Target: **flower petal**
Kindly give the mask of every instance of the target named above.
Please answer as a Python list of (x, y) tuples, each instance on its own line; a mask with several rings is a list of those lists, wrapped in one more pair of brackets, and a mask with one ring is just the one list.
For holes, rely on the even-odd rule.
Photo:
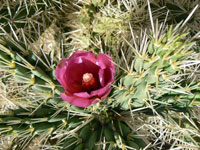
[(101, 97), (108, 93), (109, 93), (111, 88), (110, 89), (108, 84), (107, 86), (106, 86), (102, 88), (91, 92), (90, 96), (91, 94), (91, 97), (97, 96), (95, 97)]
[(86, 98), (90, 98), (91, 96), (91, 95), (87, 93), (89, 92), (80, 92), (78, 93), (73, 93), (74, 96)]
[(110, 89), (108, 84), (107, 86), (99, 89), (91, 92), (91, 94), (90, 94), (87, 92), (85, 92), (73, 93), (73, 96), (81, 97), (85, 98), (89, 98), (96, 97), (100, 98), (105, 95), (108, 95), (111, 89), (112, 89), (111, 87)]
[(71, 60), (75, 58), (81, 57), (89, 60), (95, 64), (96, 62), (96, 55), (91, 52), (79, 50), (77, 50), (69, 59)]
[(65, 59), (62, 59), (56, 68), (56, 76), (57, 80), (58, 80), (65, 90), (67, 90), (67, 82), (65, 76), (66, 71), (67, 69), (68, 63), (68, 59), (64, 58)]
[[(107, 97), (111, 90), (111, 88), (109, 87), (114, 80), (114, 76), (115, 70), (114, 65), (110, 56), (105, 54), (100, 54), (96, 55), (90, 52), (78, 50), (68, 59), (62, 59), (56, 69), (56, 76), (58, 80), (64, 88), (66, 92), (60, 95), (63, 100), (67, 101), (71, 104), (80, 107), (87, 107)], [(96, 90), (90, 91), (87, 92), (82, 85), (83, 75), (86, 73), (92, 73), (95, 79), (98, 83), (97, 84)]]
[(90, 99), (79, 97), (73, 96), (69, 96), (65, 94), (67, 93), (61, 93), (61, 95), (60, 95), (62, 99), (68, 102), (73, 105), (80, 107), (88, 107), (89, 106), (96, 101), (96, 98)]
[(82, 86), (82, 80), (83, 74), (88, 73), (92, 73), (97, 82), (97, 85), (99, 85), (99, 75), (98, 77), (99, 66), (98, 66), (89, 60), (84, 58), (81, 59), (82, 60), (81, 63), (79, 63), (80, 57), (76, 58), (70, 60), (72, 61), (69, 61), (69, 65), (70, 64), (67, 69), (65, 75), (65, 77), (67, 81), (67, 86), (71, 88), (70, 89), (71, 93), (83, 92), (84, 90)]
[(99, 76), (99, 81), (102, 87), (106, 86), (105, 85), (104, 71), (104, 69), (100, 69), (98, 74)]
[(114, 65), (112, 61), (112, 59), (109, 55), (103, 54), (99, 54), (98, 53), (97, 58), (98, 63), (97, 63), (101, 68), (103, 70), (100, 70), (99, 75), (100, 82), (102, 86), (105, 86), (109, 84), (114, 81), (114, 77), (115, 69)]
[(112, 59), (109, 55), (105, 54), (99, 54), (98, 53), (97, 58), (98, 63), (96, 63), (100, 65), (98, 66), (102, 66), (102, 69), (105, 69), (105, 65), (107, 69), (107, 67), (111, 68), (111, 69), (114, 75), (115, 70), (114, 63), (113, 65)]

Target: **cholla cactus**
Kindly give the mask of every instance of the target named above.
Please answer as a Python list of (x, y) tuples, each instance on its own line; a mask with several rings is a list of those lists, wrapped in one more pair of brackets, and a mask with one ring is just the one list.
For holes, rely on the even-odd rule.
[[(129, 37), (130, 35), (129, 26), (129, 22), (131, 22), (134, 31), (138, 32), (142, 26), (146, 27), (150, 25), (145, 7), (147, 3), (140, 1), (136, 2), (130, 1), (122, 1), (118, 0), (116, 1), (81, 1), (76, 4), (78, 5), (69, 5), (70, 9), (72, 6), (76, 12), (72, 12), (68, 14), (68, 19), (66, 25), (71, 28), (70, 32), (66, 33), (70, 40), (71, 38), (70, 42), (74, 49), (92, 49), (94, 52), (105, 51), (109, 52), (113, 57), (117, 57), (119, 49), (121, 44), (122, 46), (123, 41), (122, 37)], [(67, 39), (66, 43), (69, 42)]]
[(167, 23), (172, 24), (176, 24), (186, 19), (195, 8), (195, 11), (193, 15), (190, 18), (187, 24), (187, 25), (192, 31), (193, 32), (198, 32), (199, 30), (199, 26), (198, 26), (200, 18), (199, 13), (199, 5), (198, 7), (199, 1), (197, 0), (186, 0), (188, 1), (182, 0), (168, 0), (162, 1), (164, 0), (154, 1), (154, 0), (151, 2), (151, 6), (154, 11), (155, 11), (160, 8), (162, 8), (161, 11), (156, 11), (158, 12), (154, 14), (159, 18), (160, 21), (164, 21), (165, 17), (165, 14), (168, 13), (167, 22)]
[(43, 105), (32, 114), (31, 109), (27, 110), (21, 108), (12, 111), (13, 116), (1, 116), (1, 131), (0, 131), (2, 135), (10, 134), (16, 137), (16, 144), (18, 148), (23, 149), (27, 146), (28, 142), (32, 139), (39, 136), (44, 143), (45, 144), (55, 145), (58, 149), (63, 148), (68, 150), (73, 149), (109, 149), (118, 149), (137, 148), (135, 149), (143, 148), (147, 145), (140, 136), (133, 132), (131, 127), (128, 121), (126, 122), (123, 121), (123, 116), (110, 111), (110, 112), (105, 111), (101, 110), (100, 112), (97, 111), (92, 115), (85, 113), (78, 113), (74, 114), (69, 112), (65, 110), (55, 115), (55, 108), (52, 106)]
[[(25, 30), (24, 34), (28, 34), (32, 35), (36, 33), (33, 29), (35, 28), (36, 18), (38, 17), (42, 17), (42, 15), (40, 15), (42, 11), (42, 9), (45, 10), (47, 5), (47, 4), (39, 2), (37, 3), (31, 0), (32, 1), (1, 1), (1, 10), (0, 8), (1, 14), (0, 22), (1, 28), (1, 32), (3, 32), (12, 33), (13, 31), (17, 33), (18, 35), (21, 31), (20, 32), (20, 28), (24, 28)], [(17, 35), (12, 35), (15, 36)]]
[(63, 3), (55, 1), (51, 2), (50, 1), (38, 0), (20, 0), (18, 1), (14, 0), (10, 0), (8, 1), (1, 1), (0, 4), (1, 5), (0, 12), (0, 32), (1, 34), (8, 33), (12, 36), (20, 40), (24, 40), (24, 38), (27, 38), (27, 43), (31, 43), (36, 41), (45, 30), (51, 25), (52, 21), (56, 22), (58, 20), (56, 19), (60, 14), (60, 10), (64, 7)]
[[(15, 84), (16, 94), (19, 94), (19, 84), (23, 90), (23, 96), (27, 91), (27, 97), (17, 97), (25, 103), (22, 105), (15, 103), (16, 107), (10, 107), (7, 114), (1, 114), (0, 119), (0, 133), (1, 137), (8, 136), (13, 136), (11, 149), (17, 149), (21, 150), (26, 149), (33, 139), (38, 139), (40, 144), (36, 145), (41, 149), (92, 150), (118, 150), (161, 149), (170, 144), (170, 148), (198, 148), (199, 133), (199, 121), (187, 113), (183, 113), (199, 104), (200, 95), (199, 94), (199, 51), (196, 45), (199, 34), (191, 37), (190, 30), (184, 27), (196, 9), (182, 22), (175, 25), (167, 25), (166, 22), (159, 24), (153, 20), (149, 1), (120, 1), (88, 0), (86, 1), (72, 1), (65, 3), (62, 1), (55, 1), (46, 3), (43, 1), (40, 2), (45, 5), (44, 10), (49, 6), (54, 6), (60, 10), (54, 9), (57, 17), (64, 17), (62, 18), (57, 18), (53, 25), (57, 25), (60, 31), (69, 30), (69, 25), (73, 31), (68, 32), (64, 39), (61, 39), (61, 49), (58, 56), (42, 50), (40, 45), (41, 53), (32, 50), (32, 46), (26, 40), (31, 38), (31, 34), (19, 37), (18, 27), (13, 29), (12, 34), (6, 33), (7, 27), (6, 23), (1, 24), (1, 28), (5, 30), (0, 39), (0, 64), (2, 72), (13, 78), (3, 78), (4, 81), (2, 85), (11, 85)], [(104, 99), (88, 107), (80, 108), (63, 101), (60, 97), (60, 92), (68, 96), (72, 93), (64, 90), (57, 80), (55, 73), (56, 66), (59, 64), (58, 59), (68, 56), (77, 48), (91, 48), (91, 51), (98, 53), (102, 51), (113, 57), (113, 62), (116, 69), (115, 81), (112, 85), (112, 90), (108, 96), (103, 92), (106, 95)], [(97, 64), (92, 56), (88, 56), (95, 65), (102, 62), (101, 69), (112, 69), (105, 67), (111, 66), (103, 56)], [(144, 30), (140, 25), (146, 20), (146, 16), (142, 17), (141, 15), (149, 11), (150, 21), (145, 22), (148, 28), (151, 24), (151, 29)], [(19, 1), (19, 12), (27, 6), (27, 11), (32, 1)], [(71, 19), (66, 26), (63, 22), (59, 26), (57, 21), (61, 20), (67, 16)], [(113, 76), (107, 71), (103, 77), (111, 83)], [(85, 100), (90, 93), (81, 95), (76, 96)], [(173, 139), (171, 141), (166, 135), (172, 132)], [(65, 60), (65, 64), (61, 63), (62, 66), (66, 67), (70, 58)], [(80, 12), (74, 19), (72, 11)], [(183, 118), (180, 117), (176, 111), (182, 112)], [(24, 24), (22, 31), (26, 31), (26, 24)], [(164, 124), (166, 128), (164, 131), (160, 124)], [(176, 134), (177, 129), (181, 129), (180, 134)], [(136, 30), (142, 28), (141, 34)], [(150, 136), (148, 131), (155, 133)], [(98, 93), (99, 98), (104, 95)], [(3, 7), (9, 5), (5, 2)], [(65, 10), (72, 6), (68, 12)], [(159, 140), (154, 140), (159, 136)], [(107, 86), (105, 89), (110, 90)], [(44, 16), (44, 20), (48, 18)], [(79, 59), (79, 63), (83, 60)], [(155, 115), (150, 117), (147, 115)]]
[[(127, 66), (127, 76), (120, 78), (119, 87), (115, 92), (114, 97), (122, 108), (123, 106), (125, 110), (145, 106), (148, 108), (158, 107), (158, 109), (165, 108), (169, 109), (172, 105), (177, 111), (182, 108), (186, 108), (190, 106), (198, 100), (199, 94), (198, 82), (195, 74), (199, 75), (199, 73), (194, 73), (192, 77), (191, 74), (190, 69), (186, 67), (194, 65), (192, 64), (189, 65), (186, 63), (196, 61), (192, 59), (195, 59), (199, 54), (195, 52), (193, 48), (195, 44), (192, 38), (188, 39), (187, 37), (189, 33), (187, 30), (182, 30), (182, 24), (178, 24), (176, 27), (170, 26), (168, 29), (163, 26), (153, 28), (153, 33), (149, 37), (145, 35), (143, 37), (141, 43), (134, 41), (134, 46), (126, 40), (133, 52), (134, 56), (133, 60), (130, 58), (126, 64), (131, 66)], [(191, 53), (194, 57), (190, 57)], [(182, 77), (186, 80), (181, 80)]]
[[(92, 106), (85, 110), (79, 110), (75, 107), (67, 108), (70, 110), (66, 110), (67, 106), (65, 103), (64, 107), (58, 106), (64, 103), (59, 104), (58, 94), (60, 93), (59, 88), (53, 83), (55, 82), (53, 76), (48, 76), (45, 72), (50, 72), (53, 70), (49, 67), (46, 71), (41, 69), (45, 64), (43, 60), (38, 58), (37, 66), (33, 65), (37, 59), (37, 55), (28, 50), (23, 49), (21, 45), (12, 39), (2, 39), (1, 43), (1, 55), (2, 67), (9, 72), (13, 73), (16, 82), (27, 84), (30, 89), (37, 93), (41, 93), (47, 98), (40, 101), (44, 101), (35, 109), (28, 108), (24, 109), (18, 109), (11, 112), (12, 116), (2, 116), (1, 120), (2, 133), (6, 134), (10, 133), (16, 135), (17, 143), (17, 147), (24, 149), (27, 145), (24, 143), (28, 140), (38, 136), (50, 137), (54, 132), (58, 134), (56, 139), (58, 140), (57, 144), (64, 148), (71, 149), (69, 148), (81, 147), (79, 144), (86, 148), (91, 148), (95, 147), (95, 143), (102, 143), (97, 147), (104, 147), (123, 148), (131, 146), (140, 147), (145, 147), (145, 143), (138, 145), (133, 141), (144, 140), (135, 138), (134, 134), (129, 126), (128, 126), (112, 111), (108, 112), (107, 104), (97, 104), (97, 106)], [(87, 117), (81, 121), (79, 115), (75, 115), (69, 116), (70, 111), (78, 111), (85, 112)], [(85, 136), (89, 135), (91, 127), (95, 131), (88, 140)], [(43, 106), (43, 103), (47, 103), (48, 105), (52, 105), (53, 109), (47, 106)], [(62, 134), (66, 129), (70, 131)], [(71, 146), (68, 145), (69, 142), (73, 142)], [(102, 133), (104, 138), (99, 138)], [(81, 125), (82, 122), (86, 122), (85, 124)], [(80, 136), (75, 136), (76, 134), (80, 134)], [(26, 56), (22, 56), (23, 53)], [(32, 117), (29, 119), (29, 115)], [(68, 133), (69, 135), (64, 137)]]
[(153, 136), (149, 136), (151, 142), (152, 140), (152, 149), (189, 149), (194, 150), (199, 149), (200, 145), (199, 146), (199, 141), (200, 137), (198, 131), (199, 133), (199, 123), (196, 118), (195, 118), (190, 114), (169, 112), (164, 118), (162, 116), (150, 117), (149, 116), (147, 123), (142, 127), (149, 129)]

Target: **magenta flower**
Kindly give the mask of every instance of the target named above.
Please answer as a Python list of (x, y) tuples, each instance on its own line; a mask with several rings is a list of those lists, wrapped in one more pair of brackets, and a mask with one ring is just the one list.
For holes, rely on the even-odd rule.
[(71, 57), (62, 59), (59, 63), (56, 69), (56, 75), (57, 79), (61, 84), (65, 90), (65, 93), (61, 93), (61, 98), (66, 101), (73, 105), (81, 107), (87, 107), (101, 100), (105, 99), (111, 90), (110, 86), (111, 84), (114, 80), (114, 76), (115, 70), (114, 65), (110, 56), (105, 54), (100, 54), (96, 55), (90, 52), (77, 50)]

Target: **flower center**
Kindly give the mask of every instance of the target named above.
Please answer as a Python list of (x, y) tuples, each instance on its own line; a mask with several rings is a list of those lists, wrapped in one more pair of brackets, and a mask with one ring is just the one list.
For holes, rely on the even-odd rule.
[(95, 79), (96, 78), (94, 78), (92, 73), (85, 73), (84, 75), (83, 73), (82, 81), (82, 85), (84, 89), (85, 87), (85, 90), (89, 92), (95, 89), (97, 86)]
[(83, 76), (83, 82), (89, 82), (93, 79), (94, 79), (93, 75), (90, 73), (85, 73)]

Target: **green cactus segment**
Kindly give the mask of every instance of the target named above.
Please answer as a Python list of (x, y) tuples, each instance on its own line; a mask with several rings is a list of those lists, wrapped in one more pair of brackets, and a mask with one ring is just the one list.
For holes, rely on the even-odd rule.
[(83, 150), (84, 145), (83, 144), (79, 144), (74, 150)]
[[(187, 107), (192, 107), (196, 104), (197, 105), (199, 101), (199, 89), (198, 87), (199, 83), (195, 83), (188, 88), (188, 91), (184, 91), (186, 90), (177, 87), (172, 89), (174, 91), (162, 91), (162, 93), (157, 95), (156, 91), (151, 93), (148, 89), (153, 88), (152, 85), (147, 85), (147, 83), (146, 82), (142, 82), (135, 86), (134, 85), (136, 79), (132, 75), (128, 75), (122, 79), (122, 82), (128, 80), (129, 82), (128, 84), (124, 83), (123, 86), (131, 89), (127, 90), (115, 90), (114, 93), (114, 99), (116, 99), (119, 103), (120, 108), (126, 110), (130, 109), (131, 108), (140, 108), (149, 105), (147, 105), (148, 99), (154, 100), (153, 104), (155, 104), (155, 109), (159, 109), (156, 111), (160, 111), (159, 108), (162, 107), (167, 110), (169, 109), (177, 111), (185, 111)], [(160, 81), (160, 86), (157, 87), (161, 88), (165, 85), (164, 82), (166, 81)], [(133, 83), (132, 87), (130, 87), (129, 83)], [(131, 76), (133, 77), (131, 81)], [(177, 92), (172, 92), (175, 91)]]
[[(156, 108), (154, 109), (161, 108), (172, 109), (178, 111), (182, 111), (186, 108), (192, 106), (191, 102), (198, 102), (197, 92), (199, 91), (198, 82), (191, 84), (192, 80), (181, 80), (182, 77), (186, 78), (189, 76), (185, 74), (185, 69), (180, 67), (184, 62), (188, 60), (191, 53), (196, 53), (191, 49), (196, 43), (187, 39), (188, 32), (184, 32), (179, 34), (174, 34), (175, 30), (171, 25), (165, 34), (162, 34), (166, 36), (159, 36), (155, 38), (151, 37), (146, 47), (146, 54), (138, 55), (136, 52), (132, 63), (133, 65), (133, 70), (129, 73), (120, 79), (119, 83), (120, 87), (115, 89), (113, 93), (113, 97), (118, 103), (120, 108), (124, 110), (145, 107)], [(177, 94), (172, 94), (175, 92)]]
[[(22, 136), (25, 140), (25, 138), (29, 138), (32, 136), (41, 136), (47, 134), (51, 136), (52, 136), (53, 132), (54, 132), (62, 130), (69, 131), (79, 126), (84, 120), (80, 118), (82, 117), (69, 115), (67, 111), (61, 113), (54, 117), (51, 116), (56, 112), (55, 108), (45, 105), (43, 105), (37, 110), (33, 113), (31, 112), (34, 111), (30, 108), (21, 108), (14, 110), (11, 111), (12, 116), (1, 115), (0, 118), (0, 132), (2, 135), (6, 135), (10, 134), (12, 135), (16, 134), (19, 139)], [(63, 145), (67, 145), (65, 141)], [(75, 141), (74, 137), (73, 140)]]
[[(163, 13), (169, 11), (169, 14), (167, 18), (167, 23), (169, 24), (173, 24), (178, 23), (184, 20), (189, 16), (190, 12), (194, 9), (194, 4), (193, 6), (192, 1), (187, 2), (183, 1), (182, 0), (179, 4), (177, 1), (173, 1), (167, 0), (163, 2), (160, 1), (156, 2), (152, 2), (151, 4), (151, 8), (154, 10), (156, 10), (162, 7), (163, 9), (161, 10)], [(198, 21), (196, 17), (195, 16), (197, 15), (192, 15), (191, 18), (188, 23), (189, 25)], [(158, 17), (159, 20), (162, 21), (164, 20), (166, 16), (165, 15), (161, 15), (161, 11)], [(200, 12), (198, 11), (194, 13), (197, 14)], [(186, 4), (190, 4), (188, 5), (186, 7)], [(193, 28), (192, 30), (194, 30)]]
[[(15, 110), (11, 110), (12, 115), (8, 116), (0, 115), (0, 133), (3, 135), (18, 135), (15, 137), (20, 139), (23, 135), (24, 140), (26, 138), (48, 135), (47, 139), (45, 140), (50, 142), (52, 137), (56, 142), (61, 149), (65, 150), (94, 149), (102, 149), (103, 147), (117, 149), (123, 149), (126, 147), (136, 148), (134, 147), (144, 148), (146, 145), (143, 139), (139, 138), (135, 138), (136, 133), (134, 133), (130, 127), (126, 123), (115, 117), (111, 117), (112, 121), (107, 122), (101, 120), (97, 117), (92, 115), (88, 117), (79, 116), (71, 114), (65, 110), (55, 115), (55, 108), (49, 105), (43, 105), (35, 111), (31, 108), (20, 108)], [(55, 133), (65, 133), (56, 138), (54, 138)]]
[(50, 93), (54, 94), (57, 93), (58, 95), (62, 92), (62, 88), (56, 87), (58, 86), (55, 85), (59, 83), (53, 78), (49, 75), (49, 72), (53, 72), (55, 68), (47, 67), (44, 66), (47, 65), (43, 63), (46, 61), (41, 59), (37, 59), (38, 57), (36, 54), (29, 50), (25, 50), (22, 46), (21, 48), (19, 43), (16, 41), (9, 39), (1, 39), (0, 52), (0, 60), (2, 68), (3, 68), (7, 71), (13, 74), (16, 82), (21, 83), (29, 84), (31, 89), (34, 91), (41, 93)]
[[(122, 42), (122, 36), (126, 37), (128, 32), (129, 32), (129, 27), (128, 22), (133, 20), (131, 19), (133, 19), (132, 15), (134, 8), (126, 9), (125, 5), (124, 3), (120, 1), (117, 3), (113, 1), (112, 3), (112, 7), (109, 6), (108, 1), (104, 0), (90, 0), (86, 3), (80, 1), (78, 4), (80, 9), (77, 9), (77, 15), (75, 15), (76, 18), (71, 22), (67, 22), (66, 25), (76, 32), (72, 32), (69, 37), (72, 39), (73, 46), (77, 48), (78, 49), (86, 49), (90, 48), (91, 49), (95, 52), (99, 53), (100, 49), (98, 45), (100, 44), (97, 39), (101, 39), (101, 43), (102, 45), (105, 49), (109, 48), (110, 53), (112, 53), (113, 57), (117, 57), (117, 52), (116, 51), (119, 47)], [(74, 12), (71, 14), (69, 14), (69, 18), (72, 14), (74, 16)], [(77, 33), (76, 30), (80, 30)], [(136, 24), (136, 28), (138, 27)], [(137, 21), (139, 20), (134, 20)]]
[(100, 133), (99, 130), (95, 130), (91, 135), (87, 141), (86, 142), (85, 147), (89, 149), (92, 149), (95, 145), (96, 141), (98, 140), (99, 134)]
[[(129, 147), (134, 148), (136, 147), (140, 148), (144, 148), (146, 145), (143, 139), (135, 138), (133, 138), (134, 134), (133, 136), (132, 130), (123, 122), (120, 122), (120, 128), (119, 130), (119, 125), (115, 124), (116, 123), (113, 124), (110, 122), (106, 124), (102, 124), (95, 119), (81, 129), (78, 132), (76, 137), (72, 137), (65, 139), (65, 141), (63, 145), (64, 149), (69, 150), (76, 147), (78, 149), (98, 149), (98, 148), (102, 149), (102, 145), (100, 144), (104, 143), (107, 148), (119, 149), (123, 149), (128, 146)], [(123, 130), (123, 133), (120, 132), (120, 130)], [(134, 142), (135, 142), (134, 147), (132, 147)], [(135, 144), (138, 142), (140, 142), (140, 144)], [(119, 121), (114, 121), (117, 122)], [(71, 145), (68, 144), (70, 143)]]
[(91, 132), (91, 126), (89, 125), (87, 125), (81, 129), (79, 134), (80, 138), (82, 138), (83, 143), (84, 142), (87, 141), (90, 136), (91, 135), (87, 134)]
[(105, 126), (104, 127), (103, 133), (105, 137), (108, 142), (113, 142), (113, 144), (115, 140), (114, 139), (114, 134), (112, 129), (108, 127), (110, 126), (107, 125)]
[(103, 6), (106, 2), (106, 0), (90, 0), (93, 5), (97, 7), (98, 6)]
[[(49, 9), (51, 4), (48, 2), (47, 1), (45, 2), (41, 0), (36, 1), (38, 2), (28, 1), (18, 1), (6, 2), (6, 1), (1, 3), (2, 6), (0, 10), (1, 17), (0, 20), (0, 24), (2, 28), (1, 27), (0, 32), (12, 33), (13, 32), (19, 32), (20, 29), (24, 29), (26, 31), (25, 34), (30, 33), (31, 33), (33, 39), (33, 36), (37, 36), (35, 32), (32, 31), (30, 31), (35, 29), (35, 25), (38, 25), (35, 23), (40, 17), (40, 21), (43, 16), (45, 11)], [(47, 22), (50, 24), (46, 18), (46, 24)], [(40, 26), (40, 30), (44, 31), (42, 29)]]

